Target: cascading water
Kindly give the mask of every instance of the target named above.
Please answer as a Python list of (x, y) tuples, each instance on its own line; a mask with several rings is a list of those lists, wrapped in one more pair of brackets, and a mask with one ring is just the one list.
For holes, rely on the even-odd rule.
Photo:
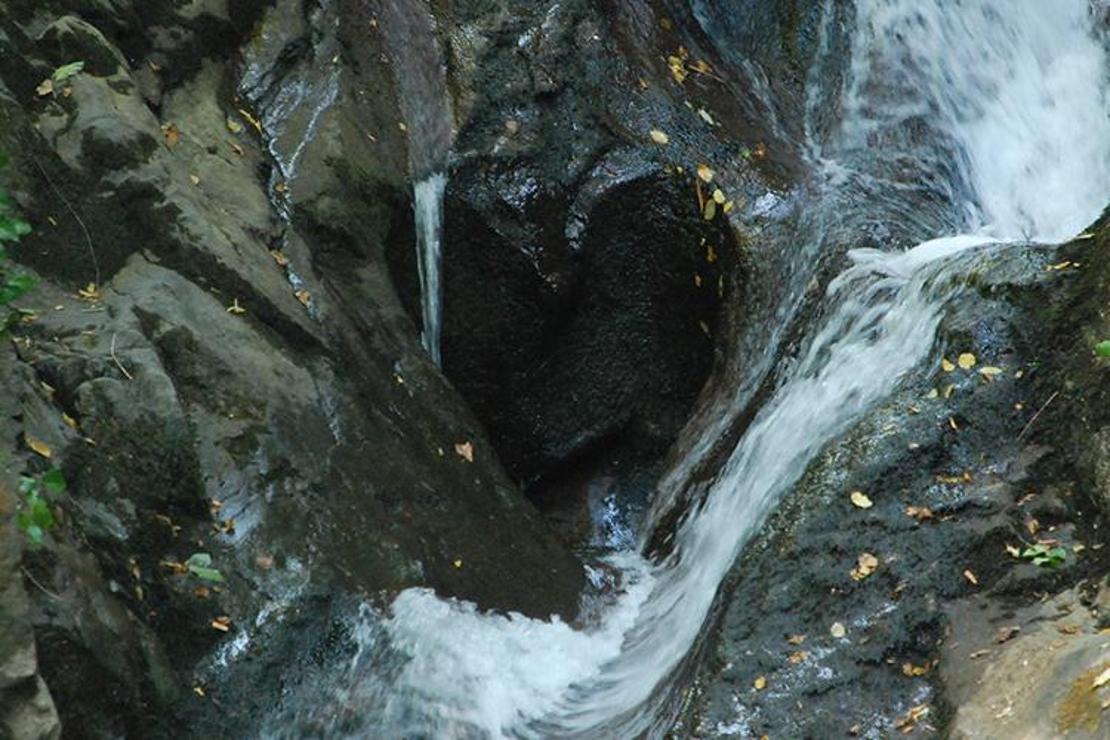
[[(666, 700), (684, 660), (704, 628), (719, 586), (752, 534), (824, 445), (833, 440), (924, 363), (944, 308), (982, 254), (1022, 240), (1059, 241), (1077, 232), (1097, 216), (1110, 197), (1110, 130), (1106, 89), (1107, 55), (1092, 31), (1087, 0), (1013, 0), (1002, 8), (990, 0), (858, 0), (852, 35), (852, 65), (843, 98), (841, 128), (818, 145), (809, 128), (806, 142), (830, 188), (846, 188), (865, 201), (856, 205), (860, 223), (871, 223), (878, 214), (914, 214), (913, 205), (928, 201), (935, 216), (914, 220), (914, 228), (934, 237), (905, 252), (886, 242), (849, 253), (851, 264), (828, 288), (823, 319), (796, 358), (780, 366), (773, 397), (760, 409), (702, 503), (677, 526), (671, 556), (652, 564), (633, 552), (615, 554), (608, 563), (621, 574), (618, 595), (588, 606), (593, 622), (584, 629), (512, 616), (481, 615), (470, 605), (441, 600), (424, 589), (400, 593), (387, 620), (367, 638), (365, 655), (352, 661), (347, 701), (366, 707), (376, 734), (395, 736), (628, 736), (661, 734), (667, 724)], [(387, 677), (376, 677), (370, 657), (383, 649), (405, 658)], [(929, 156), (920, 155), (922, 137), (929, 139)]]
[(441, 334), (442, 291), (440, 277), (442, 257), (441, 248), (444, 196), (447, 181), (445, 174), (435, 174), (414, 185), (414, 212), (422, 306), (423, 331), (422, 336), (423, 346), (437, 366), (441, 364), (440, 338)]

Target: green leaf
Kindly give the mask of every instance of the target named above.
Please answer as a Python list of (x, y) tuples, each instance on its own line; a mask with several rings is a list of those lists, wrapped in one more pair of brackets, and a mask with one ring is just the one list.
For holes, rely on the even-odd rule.
[(1103, 340), (1094, 346), (1095, 354), (1101, 357), (1110, 357), (1110, 340)]
[(18, 221), (6, 216), (0, 216), (0, 242), (7, 241), (18, 241), (22, 236)]
[(220, 583), (224, 582), (224, 578), (220, 571), (211, 567), (212, 559), (208, 553), (195, 553), (188, 558), (185, 563), (190, 572), (198, 578), (205, 581)]
[(18, 275), (9, 279), (6, 285), (0, 288), (0, 305), (5, 305), (18, 299), (34, 288), (35, 284), (33, 278), (25, 275)]
[(64, 476), (61, 471), (55, 468), (48, 471), (42, 477), (42, 485), (51, 494), (59, 495), (65, 492), (67, 485)]
[(55, 522), (54, 517), (49, 505), (46, 500), (38, 496), (34, 496), (30, 502), (30, 512), (32, 523), (46, 530), (53, 526)]
[(9, 161), (9, 155), (5, 152), (0, 151), (0, 169), (6, 167)]
[(185, 565), (190, 568), (195, 567), (209, 567), (212, 563), (212, 559), (209, 553), (200, 552), (202, 553), (195, 553), (186, 560)]
[(42, 544), (44, 535), (44, 530), (37, 525), (31, 524), (24, 529), (25, 533), (33, 544), (37, 546)]
[(39, 485), (37, 480), (28, 476), (21, 476), (19, 484), (19, 492), (25, 494), (30, 494), (36, 491)]
[(83, 71), (85, 64), (83, 61), (77, 61), (62, 66), (56, 69), (52, 75), (52, 78), (55, 83), (62, 83)]
[(203, 581), (218, 583), (224, 582), (225, 580), (220, 571), (211, 568), (197, 567), (191, 567), (190, 572)]

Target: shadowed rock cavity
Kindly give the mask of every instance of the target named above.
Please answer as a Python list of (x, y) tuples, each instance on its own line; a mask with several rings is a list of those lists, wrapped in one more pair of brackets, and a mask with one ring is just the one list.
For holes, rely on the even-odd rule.
[[(719, 302), (728, 287), (723, 262), (736, 260), (736, 246), (727, 228), (703, 221), (692, 184), (633, 154), (621, 152), (604, 159), (575, 191), (551, 192), (519, 169), (493, 173), (463, 172), (449, 188), (446, 205), (444, 370), (486, 425), (507, 469), (541, 498), (547, 497), (567, 474), (584, 466), (612, 475), (654, 466), (673, 442), (712, 367)], [(409, 312), (419, 322), (418, 293), (410, 235), (406, 229), (391, 244), (392, 263)]]

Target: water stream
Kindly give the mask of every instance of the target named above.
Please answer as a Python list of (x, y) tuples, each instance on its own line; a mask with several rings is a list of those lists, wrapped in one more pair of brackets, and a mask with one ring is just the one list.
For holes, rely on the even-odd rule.
[(435, 363), (441, 365), (442, 290), (440, 276), (442, 259), (441, 246), (443, 223), (444, 196), (447, 180), (444, 174), (436, 173), (414, 185), (414, 214), (417, 243), (417, 256), (421, 293), (423, 326), (422, 339), (424, 348)]
[[(586, 606), (594, 621), (585, 629), (513, 616), (484, 615), (468, 604), (442, 600), (425, 589), (400, 593), (383, 627), (367, 637), (366, 660), (385, 644), (405, 662), (386, 678), (362, 669), (356, 691), (373, 697), (375, 732), (393, 736), (489, 737), (661, 735), (669, 719), (664, 708), (684, 660), (704, 629), (719, 586), (752, 535), (821, 450), (912, 374), (925, 368), (945, 306), (983, 255), (1020, 241), (1059, 242), (1087, 226), (1110, 200), (1110, 121), (1107, 104), (1107, 53), (1094, 33), (1087, 0), (963, 0), (857, 0), (854, 25), (821, 33), (845, 32), (851, 39), (850, 73), (841, 94), (841, 125), (821, 143), (807, 126), (805, 148), (812, 153), (814, 177), (827, 198), (811, 207), (840, 211), (844, 192), (859, 200), (851, 210), (860, 225), (900, 215), (910, 222), (925, 239), (908, 250), (893, 237), (850, 252), (843, 272), (828, 286), (821, 317), (794, 358), (767, 369), (776, 387), (723, 466), (705, 500), (677, 526), (674, 551), (662, 563), (649, 562), (635, 551), (613, 553), (609, 563), (620, 575), (616, 594)], [(432, 207), (444, 182), (433, 178), (418, 187), (418, 201)], [(431, 228), (440, 216), (432, 209), (423, 222)], [(427, 267), (425, 289), (434, 288), (435, 274)]]
[(433, 18), (423, 0), (379, 0), (377, 7), (381, 14), (386, 46), (395, 64), (399, 95), (398, 99), (408, 140), (408, 156), (411, 173), (415, 182), (413, 196), (417, 259), (420, 281), (424, 348), (437, 365), (441, 364), (440, 338), (442, 321), (441, 255), (447, 156), (454, 137), (454, 119), (443, 61), (444, 57), (436, 37)]

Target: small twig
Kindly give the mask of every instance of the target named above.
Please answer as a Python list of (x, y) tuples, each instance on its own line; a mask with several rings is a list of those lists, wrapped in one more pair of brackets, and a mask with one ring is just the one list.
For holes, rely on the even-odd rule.
[(26, 567), (21, 567), (21, 570), (26, 577), (40, 590), (49, 597), (59, 601), (64, 601), (63, 597), (62, 597), (46, 588), (28, 571)]
[(110, 355), (115, 364), (128, 380), (133, 380), (133, 376), (128, 371), (122, 364), (118, 358), (115, 351), (117, 334), (113, 332), (110, 348)]
[(1017, 438), (1019, 441), (1025, 435), (1033, 424), (1041, 415), (1053, 400), (1059, 395), (1059, 391), (1055, 391), (1034, 415), (1025, 426)]
[(83, 233), (92, 263), (94, 274), (95, 284), (99, 286), (101, 282), (101, 276), (99, 264), (89, 230), (74, 208), (57, 187), (39, 162), (32, 154), (27, 157), (33, 163), (58, 198), (79, 225)]

